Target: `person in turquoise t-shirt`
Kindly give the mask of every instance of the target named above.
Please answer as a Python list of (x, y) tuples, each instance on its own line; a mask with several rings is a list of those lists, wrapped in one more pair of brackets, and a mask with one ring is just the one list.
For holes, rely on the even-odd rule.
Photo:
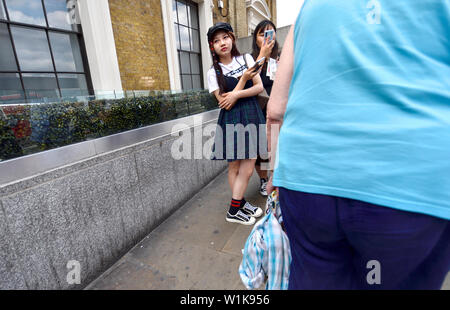
[(267, 120), (269, 147), (276, 154), (273, 180), (269, 180), (268, 193), (275, 186), (279, 188), (281, 209), (292, 253), (289, 289), (440, 289), (450, 267), (450, 1), (390, 1), (384, 0), (356, 1), (306, 0), (286, 39), (269, 103)]

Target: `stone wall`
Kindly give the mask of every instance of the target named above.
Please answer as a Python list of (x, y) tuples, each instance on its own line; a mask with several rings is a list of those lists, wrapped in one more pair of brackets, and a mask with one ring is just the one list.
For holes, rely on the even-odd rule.
[(110, 12), (119, 65), (122, 84), (124, 90), (170, 90), (170, 84), (167, 61), (161, 5), (160, 0), (109, 0)]
[[(226, 168), (226, 162), (206, 159), (186, 159), (176, 160), (172, 157), (171, 148), (176, 138), (169, 135), (125, 147), (24, 179), (0, 186), (0, 290), (11, 289), (82, 289), (110, 267), (156, 227)], [(72, 268), (67, 264), (71, 261), (78, 261), (80, 268), (80, 284), (67, 282), (67, 277)], [(194, 128), (182, 132), (193, 136)]]

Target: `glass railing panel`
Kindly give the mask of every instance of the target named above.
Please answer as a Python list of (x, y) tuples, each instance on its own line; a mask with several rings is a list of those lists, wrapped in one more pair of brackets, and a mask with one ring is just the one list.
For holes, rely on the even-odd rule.
[(0, 102), (0, 161), (27, 155), (46, 150), (139, 128), (188, 116), (216, 109), (218, 108), (216, 99), (205, 90), (184, 92), (176, 91), (105, 91), (97, 92), (95, 96), (41, 97), (22, 99), (18, 97), (11, 96)]

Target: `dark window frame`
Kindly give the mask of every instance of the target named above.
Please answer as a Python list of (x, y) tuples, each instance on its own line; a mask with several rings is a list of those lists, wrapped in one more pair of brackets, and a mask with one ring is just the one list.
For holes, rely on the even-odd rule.
[[(5, 0), (0, 0), (2, 2), (5, 13), (6, 19), (0, 19), (0, 24), (5, 24), (7, 28), (8, 33), (17, 67), (17, 70), (0, 70), (0, 73), (14, 73), (19, 74), (20, 81), (25, 102), (28, 102), (27, 91), (22, 74), (32, 73), (39, 74), (53, 74), (55, 75), (59, 96), (62, 97), (62, 93), (59, 81), (59, 74), (81, 74), (85, 76), (87, 87), (88, 95), (93, 95), (94, 93), (92, 81), (90, 73), (86, 50), (83, 34), (82, 26), (78, 25), (78, 30), (71, 30), (53, 27), (49, 27), (47, 13), (44, 0), (41, 0), (46, 26), (36, 25), (13, 21), (11, 21), (7, 5)], [(14, 40), (11, 31), (11, 26), (17, 26), (32, 29), (41, 30), (45, 31), (46, 38), (48, 44), (53, 67), (53, 71), (29, 71), (21, 69)], [(84, 71), (80, 72), (81, 71), (57, 71), (55, 60), (49, 34), (49, 32), (68, 34), (72, 34), (76, 35), (79, 45)]]
[[(185, 86), (183, 82), (183, 76), (190, 76), (191, 86), (193, 86), (193, 76), (200, 76), (200, 86), (202, 90), (204, 83), (202, 62), (200, 30), (200, 24), (198, 10), (198, 4), (192, 1), (188, 0), (173, 0), (172, 3), (176, 5), (175, 10), (177, 14), (177, 20), (173, 22), (176, 27), (176, 31), (175, 35), (179, 38), (175, 41), (181, 42), (180, 43), (179, 49), (177, 45), (178, 62), (179, 66), (181, 85), (182, 83), (182, 89), (185, 90)], [(178, 3), (182, 3), (187, 6), (194, 7), (197, 19), (198, 28), (192, 27), (190, 15), (186, 12), (188, 20), (188, 26), (179, 23), (178, 8)], [(180, 26), (187, 27), (189, 36), (189, 43), (190, 49), (186, 50), (182, 48), (180, 31), (179, 28)], [(190, 74), (182, 73), (181, 56), (182, 52), (189, 54), (189, 62)], [(197, 55), (199, 60), (199, 74), (192, 74), (192, 69), (191, 54)], [(191, 35), (192, 31), (198, 31), (199, 47), (199, 51), (194, 51), (191, 45), (192, 40)]]

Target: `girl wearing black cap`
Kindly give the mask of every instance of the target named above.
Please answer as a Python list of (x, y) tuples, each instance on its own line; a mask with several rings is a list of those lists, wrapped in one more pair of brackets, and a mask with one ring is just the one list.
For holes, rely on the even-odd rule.
[[(252, 55), (255, 61), (265, 58), (263, 66), (260, 75), (264, 88), (266, 91), (268, 96), (270, 96), (273, 84), (275, 72), (276, 72), (277, 61), (279, 54), (279, 45), (276, 39), (276, 26), (269, 20), (262, 20), (256, 27), (253, 34), (252, 51)], [(268, 195), (266, 189), (268, 178), (267, 170), (261, 169), (261, 163), (268, 163), (268, 160), (258, 156), (255, 166), (257, 172), (260, 178), (260, 194), (264, 196)], [(273, 30), (273, 36), (271, 41), (269, 37), (265, 37), (265, 31)], [(262, 107), (264, 117), (266, 117), (266, 106)]]
[(214, 66), (208, 72), (208, 79), (209, 91), (214, 94), (221, 109), (219, 116), (212, 157), (213, 160), (228, 160), (228, 179), (232, 194), (232, 198), (229, 210), (226, 217), (226, 221), (248, 225), (255, 224), (255, 217), (261, 216), (263, 212), (260, 208), (253, 206), (244, 199), (244, 195), (254, 168), (257, 156), (268, 151), (265, 132), (265, 118), (255, 96), (263, 91), (263, 86), (259, 74), (259, 69), (249, 69), (256, 63), (250, 55), (241, 55), (236, 46), (232, 27), (226, 23), (218, 23), (208, 30), (208, 39)]

